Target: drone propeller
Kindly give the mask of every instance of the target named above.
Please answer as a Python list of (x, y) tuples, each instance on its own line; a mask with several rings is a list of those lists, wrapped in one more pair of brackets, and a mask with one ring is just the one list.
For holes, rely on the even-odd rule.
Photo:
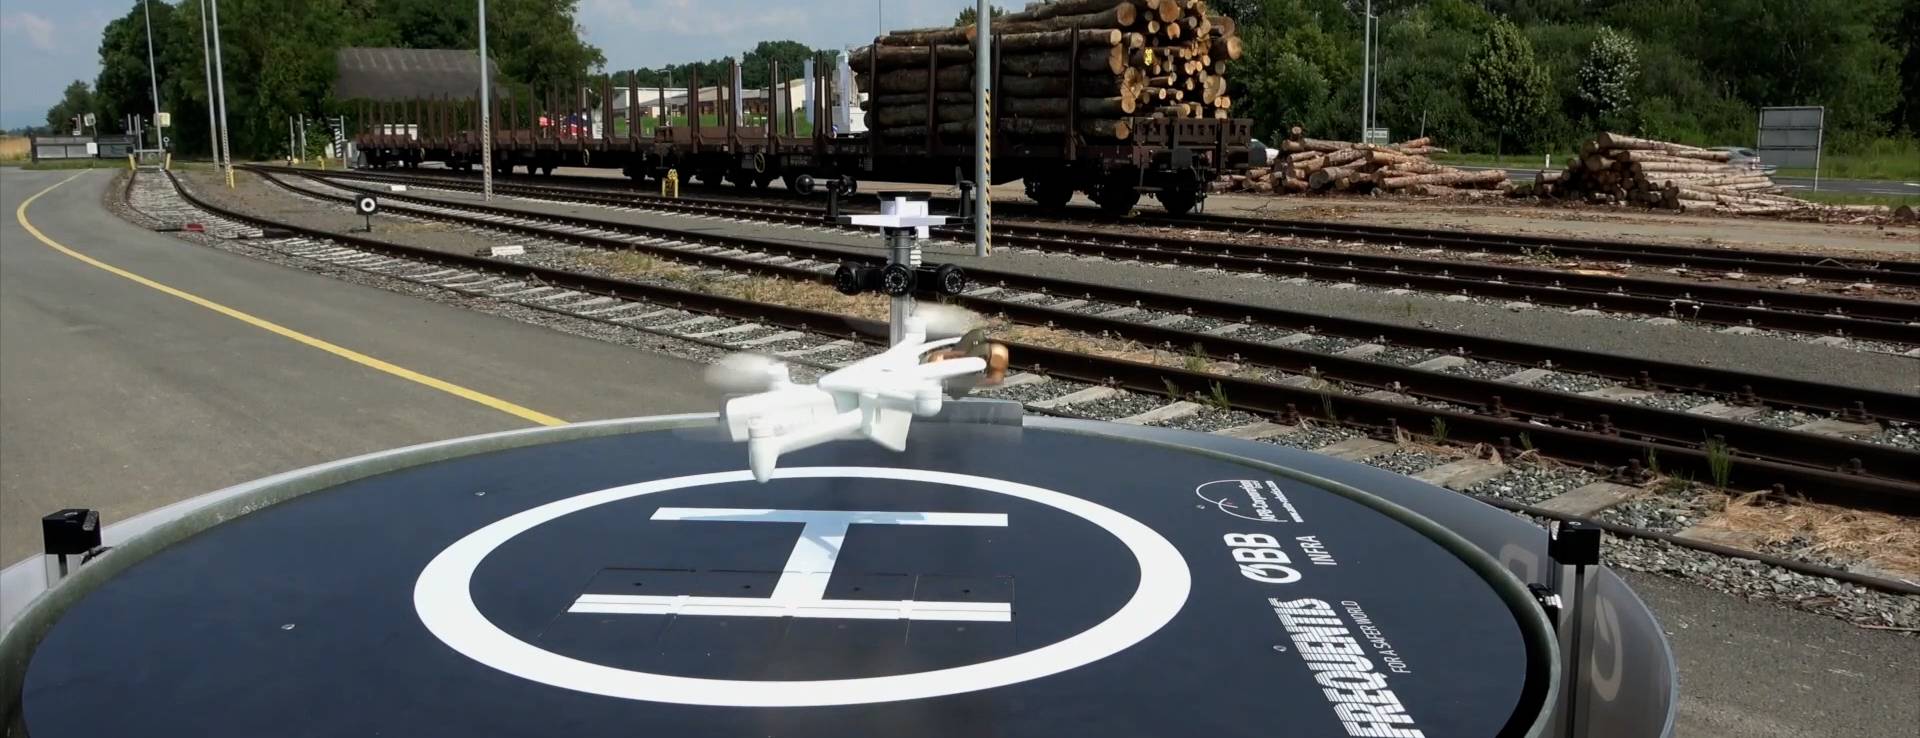
[(729, 394), (742, 394), (768, 391), (778, 379), (784, 379), (786, 375), (784, 365), (772, 357), (754, 353), (733, 353), (723, 357), (705, 369), (704, 378), (709, 386)]
[(978, 314), (957, 306), (939, 303), (921, 303), (914, 309), (914, 317), (919, 318), (925, 322), (928, 341), (964, 335), (985, 323), (984, 318)]

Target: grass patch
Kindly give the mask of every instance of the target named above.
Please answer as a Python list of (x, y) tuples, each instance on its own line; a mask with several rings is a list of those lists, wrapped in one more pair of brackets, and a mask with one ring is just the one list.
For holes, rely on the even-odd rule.
[[(1878, 139), (1860, 151), (1844, 153), (1826, 153), (1820, 160), (1820, 171), (1822, 178), (1868, 180), (1920, 181), (1920, 139)], [(1775, 175), (1781, 177), (1813, 177), (1813, 170), (1809, 168), (1781, 168)]]
[[(1547, 166), (1545, 153), (1495, 155), (1491, 154), (1449, 153), (1431, 156), (1431, 160), (1438, 164), (1454, 166), (1503, 167), (1521, 169), (1541, 169)], [(1551, 170), (1563, 170), (1571, 159), (1572, 153), (1552, 153)]]
[(1731, 531), (1752, 535), (1763, 545), (1791, 547), (1797, 555), (1815, 555), (1845, 560), (1866, 560), (1894, 573), (1907, 576), (1920, 575), (1920, 520), (1896, 515), (1855, 510), (1797, 500), (1778, 500), (1761, 493), (1722, 496), (1714, 506), (1721, 510), (1712, 523)]
[(1920, 207), (1920, 188), (1916, 188), (1916, 194), (1912, 196), (1879, 195), (1802, 190), (1792, 190), (1789, 196), (1829, 205), (1868, 205), (1895, 208), (1906, 206)]

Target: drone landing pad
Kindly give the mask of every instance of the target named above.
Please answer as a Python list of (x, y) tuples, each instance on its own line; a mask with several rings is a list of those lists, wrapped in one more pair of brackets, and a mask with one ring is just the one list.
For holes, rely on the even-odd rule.
[(1528, 624), (1496, 585), (1417, 520), (1279, 471), (1143, 441), (1031, 428), (920, 424), (906, 454), (841, 442), (786, 456), (773, 482), (751, 482), (741, 447), (664, 431), (564, 441), (428, 464), (336, 486), (220, 524), (134, 565), (74, 605), (33, 655), (24, 696), (24, 723), (36, 738), (129, 735), (235, 738), (243, 736), (1275, 736), (1415, 735), (1490, 738), (1520, 733), (1540, 711), (1542, 672)]

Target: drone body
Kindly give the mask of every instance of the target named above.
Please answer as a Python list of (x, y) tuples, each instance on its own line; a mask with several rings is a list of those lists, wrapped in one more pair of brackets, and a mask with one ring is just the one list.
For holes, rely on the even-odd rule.
[(925, 321), (909, 319), (905, 339), (883, 352), (824, 375), (813, 385), (793, 384), (785, 365), (769, 360), (744, 360), (718, 366), (710, 376), (719, 384), (723, 374), (741, 375), (731, 384), (750, 386), (762, 391), (728, 400), (722, 415), (732, 441), (748, 443), (749, 466), (758, 481), (768, 481), (780, 455), (836, 440), (865, 438), (893, 451), (903, 450), (913, 416), (930, 417), (941, 412), (950, 379), (970, 387), (990, 367), (987, 359), (972, 355), (922, 362), (925, 354), (961, 343), (960, 337), (927, 342)]

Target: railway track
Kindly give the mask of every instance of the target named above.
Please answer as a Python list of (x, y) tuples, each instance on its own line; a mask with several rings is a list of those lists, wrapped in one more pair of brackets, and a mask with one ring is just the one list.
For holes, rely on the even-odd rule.
[[(1459, 367), (1457, 374), (1502, 379), (1513, 385), (1556, 384), (1551, 371), (1585, 374), (1591, 382), (1559, 385), (1560, 389), (1586, 391), (1621, 385), (1647, 391), (1703, 393), (1743, 404), (1801, 408), (1864, 421), (1878, 418), (1920, 423), (1920, 399), (1894, 393), (1868, 391), (1605, 353), (1567, 349), (1371, 321), (1342, 318), (1001, 271), (973, 269), (976, 280), (988, 285), (973, 296), (1000, 294), (998, 302), (1017, 310), (1050, 301), (1053, 310), (1127, 320), (1086, 325), (1095, 332), (1103, 330), (1125, 335), (1133, 323), (1147, 328), (1178, 328), (1200, 336), (1165, 336), (1154, 343), (1163, 345), (1188, 339), (1235, 338), (1319, 351), (1309, 352), (1366, 357), (1392, 350), (1415, 349), (1426, 352), (1405, 362), (1438, 371)], [(830, 262), (855, 256), (838, 250), (755, 239), (735, 239), (591, 219), (511, 211), (517, 222), (537, 227), (546, 222), (593, 228), (606, 228), (724, 246), (744, 245), (753, 251), (805, 257), (815, 262)], [(400, 197), (419, 205), (452, 213), (503, 212), (432, 199)], [(706, 262), (736, 268), (740, 263), (722, 258)], [(1404, 377), (1381, 377), (1377, 384), (1384, 387)], [(338, 192), (366, 192), (349, 186)], [(1185, 325), (1171, 318), (1186, 315)], [(1223, 358), (1234, 353), (1213, 351)]]
[[(1356, 344), (1346, 355), (1304, 350), (1288, 345), (1314, 339), (1279, 326), (1313, 317), (1081, 283), (975, 270), (985, 287), (955, 300), (968, 308), (1019, 323), (1122, 339), (1267, 370), (1253, 378), (1131, 362), (1087, 365), (1080, 355), (1052, 357), (1042, 367), (1051, 372), (1070, 364), (1094, 380), (1165, 395), (1169, 385), (1191, 391), (1212, 390), (1253, 411), (1297, 422), (1303, 416), (1328, 415), (1327, 403), (1335, 398), (1372, 402), (1353, 418), (1387, 432), (1459, 427), (1455, 419), (1421, 414), (1440, 411), (1512, 423), (1503, 434), (1484, 427), (1482, 439), (1519, 454), (1515, 442), (1535, 446), (1546, 427), (1579, 435), (1561, 440), (1577, 445), (1603, 440), (1649, 444), (1634, 454), (1601, 455), (1588, 448), (1562, 456), (1634, 467), (1650, 448), (1664, 462), (1676, 448), (1704, 457), (1731, 447), (1744, 459), (1840, 475), (1826, 484), (1834, 495), (1879, 478), (1894, 497), (1911, 497), (1920, 476), (1920, 454), (1816, 430), (1871, 427), (1865, 408), (1885, 408), (1887, 419), (1920, 415), (1920, 401), (1891, 393), (1865, 393), (1871, 400), (1851, 399), (1851, 416), (1810, 420), (1798, 431), (1734, 419), (1755, 414), (1740, 398), (1686, 397), (1692, 414), (1636, 402), (1662, 393), (1606, 383), (1584, 395), (1531, 386), (1528, 381), (1549, 373), (1538, 366), (1506, 381), (1446, 372), (1440, 365), (1466, 365), (1458, 354), (1436, 355), (1413, 367), (1370, 359), (1387, 350), (1383, 344)], [(408, 213), (475, 227), (653, 254), (708, 269), (826, 282), (842, 251), (572, 217), (556, 217), (389, 193)], [(1808, 383), (1768, 386), (1779, 398), (1856, 396), (1859, 391)], [(1707, 381), (1742, 392), (1775, 379), (1695, 368)], [(1609, 361), (1653, 378), (1652, 364), (1602, 354), (1561, 356), (1596, 366)], [(342, 188), (330, 195), (300, 189), (308, 196), (344, 203), (361, 190)], [(1210, 314), (1234, 316), (1191, 327), (1179, 325), (1200, 316), (1202, 308)], [(1542, 347), (1513, 344), (1504, 351), (1548, 351)], [(1461, 337), (1427, 331), (1428, 343)], [(1681, 367), (1659, 364), (1662, 374)], [(1345, 421), (1350, 412), (1330, 411)]]
[[(784, 306), (763, 304), (505, 260), (455, 254), (302, 228), (212, 206), (180, 188), (170, 177), (139, 177), (140, 187), (129, 184), (129, 200), (149, 200), (146, 211), (165, 222), (202, 222), (208, 232), (253, 236), (252, 244), (278, 254), (611, 325), (685, 338), (721, 349), (757, 348), (792, 357), (797, 363), (821, 366), (849, 361), (874, 350), (883, 325)], [(1071, 398), (1094, 391), (1159, 401), (1135, 374), (1186, 376), (1198, 373), (1069, 353), (1033, 346), (1015, 346), (1016, 361), (1029, 372), (1046, 363), (1051, 378), (1029, 373), (1010, 383), (1005, 395), (1033, 395), (1030, 389), (1051, 383), (1086, 387), (1047, 399), (1026, 401), (1034, 410), (1067, 414), (1089, 405)], [(1649, 539), (1744, 558), (1891, 592), (1917, 594), (1920, 589), (1909, 584), (1772, 555), (1678, 537), (1665, 533), (1598, 521), (1619, 536)], [(1235, 415), (1254, 420), (1239, 426), (1221, 422), (1216, 432), (1244, 437), (1277, 439), (1319, 425), (1301, 418), (1292, 426), (1257, 419), (1273, 401), (1268, 398), (1210, 410), (1232, 420)], [(1331, 400), (1348, 427), (1377, 432), (1394, 428), (1392, 417), (1383, 425), (1369, 424), (1376, 401), (1342, 397)], [(1457, 417), (1467, 433), (1507, 430), (1508, 420), (1429, 410), (1437, 417)], [(1482, 495), (1484, 501), (1521, 512), (1562, 519), (1588, 519)], [(165, 199), (170, 191), (183, 212), (153, 212), (152, 202)], [(852, 326), (856, 332), (842, 337), (824, 336), (818, 326)], [(1140, 422), (1178, 402), (1130, 418), (1105, 416), (1123, 422)], [(1565, 430), (1542, 427), (1543, 438), (1557, 445)], [(770, 350), (795, 341), (815, 343), (809, 348)], [(575, 236), (550, 234), (571, 241)]]
[[(1306, 247), (1264, 245), (1136, 233), (1090, 232), (1083, 228), (1003, 221), (996, 223), (996, 244), (1015, 249), (1261, 274), (1300, 280), (1318, 280), (1494, 299), (1516, 303), (1516, 307), (1549, 306), (1633, 313), (1694, 321), (1734, 328), (1758, 328), (1882, 341), (1907, 346), (1920, 346), (1920, 302), (1870, 299), (1806, 292), (1667, 280), (1641, 279), (1481, 262), (1333, 251)], [(680, 200), (607, 187), (587, 188), (513, 183), (495, 185), (498, 192), (518, 197), (815, 226), (824, 222), (825, 210), (782, 203)], [(363, 172), (328, 173), (327, 177), (419, 185), (458, 191), (478, 191), (472, 178)], [(1828, 265), (1827, 274), (1841, 269), (1852, 284), (1900, 273), (1867, 265)], [(1764, 252), (1742, 252), (1754, 274), (1772, 257)], [(1476, 235), (1446, 234), (1450, 238), (1496, 249)], [(1798, 275), (1809, 273), (1797, 265), (1775, 264), (1773, 272)], [(970, 241), (969, 233), (944, 229), (941, 236)]]
[[(1885, 261), (1799, 254), (1787, 252), (1639, 242), (1471, 232), (1285, 219), (1193, 214), (1177, 216), (1145, 213), (1120, 221), (1088, 208), (1050, 209), (1024, 202), (999, 202), (995, 206), (998, 217), (1014, 215), (1039, 220), (1068, 220), (1092, 223), (1144, 225), (1192, 230), (1359, 242), (1424, 249), (1531, 256), (1544, 253), (1597, 262), (1628, 263), (1722, 274), (1732, 273), (1794, 277), (1848, 284), (1863, 283), (1920, 288), (1920, 262)], [(610, 184), (606, 178), (567, 176), (510, 176), (496, 179), (496, 183), (517, 186), (550, 187), (645, 195), (632, 184)], [(822, 209), (789, 203), (772, 203), (766, 195), (722, 196), (717, 202), (767, 207), (797, 214), (822, 213)], [(440, 177), (454, 181), (470, 181), (473, 177), (450, 172), (416, 173), (401, 176)]]

